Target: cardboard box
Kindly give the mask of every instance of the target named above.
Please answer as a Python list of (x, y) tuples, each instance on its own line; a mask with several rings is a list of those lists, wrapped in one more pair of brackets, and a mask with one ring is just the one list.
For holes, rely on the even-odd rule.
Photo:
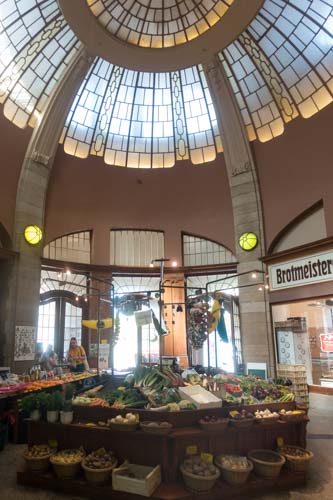
[[(139, 495), (150, 497), (161, 482), (161, 473), (160, 466), (152, 467), (133, 464), (129, 463), (113, 470), (112, 473), (112, 485), (114, 490), (122, 491)], [(134, 474), (134, 478), (129, 477), (125, 474), (128, 472)]]
[(222, 407), (222, 400), (200, 386), (198, 385), (193, 385), (195, 386), (179, 387), (179, 392), (182, 398), (188, 400), (195, 405), (198, 409), (217, 408)]

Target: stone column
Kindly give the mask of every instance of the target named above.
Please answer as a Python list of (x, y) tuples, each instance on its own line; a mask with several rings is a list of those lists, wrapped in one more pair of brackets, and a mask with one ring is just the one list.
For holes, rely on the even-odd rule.
[[(239, 109), (227, 77), (217, 56), (203, 64), (208, 84), (215, 106), (219, 128), (221, 134), (231, 194), (234, 220), (236, 257), (238, 261), (238, 273), (243, 273), (257, 269), (264, 272), (264, 268), (259, 258), (265, 254), (265, 245), (261, 199), (256, 170), (254, 161)], [(239, 292), (243, 355), (244, 363), (253, 362), (266, 362), (270, 376), (274, 373), (274, 356), (268, 300), (265, 291), (258, 291), (258, 285), (241, 288), (251, 282), (251, 274), (246, 274), (239, 277)], [(238, 241), (241, 234), (249, 231), (254, 232), (258, 237), (258, 245), (253, 251), (247, 252), (240, 248)], [(262, 280), (263, 274), (257, 275)]]
[(64, 122), (75, 94), (92, 61), (86, 50), (82, 48), (56, 88), (39, 123), (34, 130), (23, 162), (17, 191), (13, 243), (13, 248), (19, 253), (19, 257), (12, 270), (6, 304), (6, 315), (4, 336), (5, 340), (4, 353), (4, 362), (14, 370), (20, 372), (31, 366), (32, 362), (14, 361), (15, 326), (32, 326), (37, 328), (41, 264), (40, 260), (42, 245), (30, 246), (25, 240), (23, 234), (24, 228), (28, 225), (37, 225), (43, 229), (44, 224), (45, 202), (49, 178)]

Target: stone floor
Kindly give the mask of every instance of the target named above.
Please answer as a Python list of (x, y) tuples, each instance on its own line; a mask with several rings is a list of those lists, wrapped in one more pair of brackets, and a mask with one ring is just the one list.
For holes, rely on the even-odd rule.
[[(333, 411), (316, 410), (312, 409), (310, 412), (310, 422), (308, 428), (308, 448), (313, 451), (315, 456), (309, 474), (309, 479), (305, 487), (286, 492), (266, 495), (256, 498), (259, 500), (333, 500)], [(26, 447), (23, 445), (17, 445), (7, 444), (4, 451), (0, 452), (0, 496), (1, 500), (57, 500), (64, 499), (81, 500), (76, 498), (36, 489), (32, 489), (16, 485), (16, 468), (20, 463), (22, 450)]]

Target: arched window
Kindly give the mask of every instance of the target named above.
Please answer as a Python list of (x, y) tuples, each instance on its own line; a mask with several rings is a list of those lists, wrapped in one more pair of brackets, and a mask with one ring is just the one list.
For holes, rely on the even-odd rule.
[(43, 251), (43, 257), (50, 259), (89, 264), (91, 260), (91, 231), (83, 231), (69, 234), (57, 238), (46, 245)]
[(164, 258), (164, 234), (162, 231), (144, 230), (119, 229), (110, 230), (110, 264), (112, 265), (138, 267), (149, 267), (153, 259)]
[(224, 264), (236, 262), (236, 259), (232, 252), (226, 247), (214, 241), (197, 236), (185, 233), (182, 233), (183, 249), (183, 264), (190, 267), (194, 266)]

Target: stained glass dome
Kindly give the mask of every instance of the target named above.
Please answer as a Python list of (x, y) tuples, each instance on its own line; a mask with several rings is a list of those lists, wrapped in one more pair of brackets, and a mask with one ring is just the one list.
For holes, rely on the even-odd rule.
[[(222, 149), (214, 106), (202, 64), (189, 65), (184, 59), (184, 68), (167, 71), (140, 71), (112, 62), (112, 51), (107, 60), (100, 55), (93, 54), (92, 63), (72, 103), (60, 140), (66, 152), (81, 158), (91, 155), (102, 157), (106, 163), (126, 167), (172, 167), (178, 160), (188, 159), (195, 165), (213, 160)], [(217, 53), (220, 64), (230, 83), (250, 140), (268, 141), (282, 134), (288, 122), (298, 117), (308, 118), (332, 102), (333, 84), (333, 0), (265, 0), (247, 27)], [(84, 44), (66, 20), (56, 0), (0, 0), (0, 98), (5, 116), (19, 127), (36, 126), (47, 105), (49, 97), (71, 67)], [(147, 35), (151, 35), (148, 46), (166, 50), (172, 25), (160, 22), (159, 9), (166, 9), (177, 26), (171, 43), (178, 50), (178, 34), (191, 43), (188, 28), (196, 27), (197, 38), (205, 37), (197, 27), (204, 22), (211, 27), (209, 14), (217, 9), (222, 17), (224, 4), (227, 17), (238, 1), (177, 2), (173, 0), (111, 2), (106, 0), (83, 0), (94, 13), (94, 21), (110, 31), (110, 36), (122, 36), (119, 31), (111, 29), (112, 19), (122, 20), (122, 27), (133, 31), (125, 40), (131, 44), (141, 44)], [(184, 14), (181, 21), (177, 16), (182, 5)], [(140, 30), (138, 17), (143, 15)], [(162, 38), (157, 45), (154, 36)], [(117, 17), (113, 9), (118, 5)]]

